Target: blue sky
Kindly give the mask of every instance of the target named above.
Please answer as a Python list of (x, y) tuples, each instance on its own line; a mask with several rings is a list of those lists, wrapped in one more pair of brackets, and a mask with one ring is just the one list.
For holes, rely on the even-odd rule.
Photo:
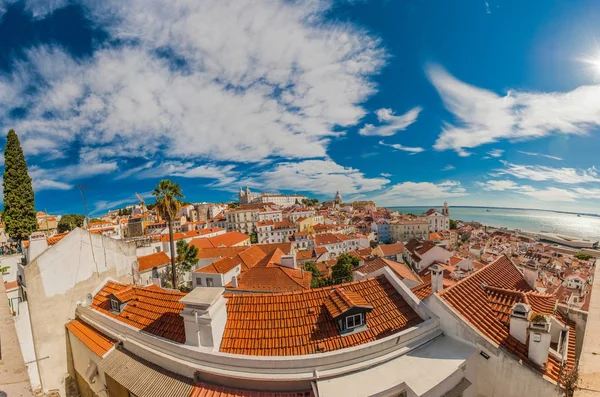
[(162, 0), (47, 1), (0, 1), (0, 130), (16, 129), (22, 141), (36, 192), (36, 207), (53, 212), (82, 212), (83, 206), (77, 185), (85, 185), (90, 208), (95, 214), (135, 201), (134, 192), (148, 195), (159, 179), (168, 177), (180, 183), (189, 201), (222, 201), (234, 199), (241, 185), (264, 191), (303, 192), (321, 199), (331, 198), (338, 189), (346, 199), (372, 199), (382, 205), (440, 205), (445, 199), (452, 205), (508, 206), (598, 212), (600, 189), (600, 139), (600, 4), (596, 1), (452, 1), (441, 0), (301, 1), (171, 1), (167, 8)]

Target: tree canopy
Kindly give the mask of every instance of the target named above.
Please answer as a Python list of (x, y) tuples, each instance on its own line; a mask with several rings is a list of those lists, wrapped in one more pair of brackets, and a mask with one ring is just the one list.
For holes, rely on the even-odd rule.
[(160, 216), (162, 216), (166, 219), (169, 231), (169, 238), (171, 257), (171, 272), (172, 284), (175, 288), (178, 284), (177, 279), (178, 281), (175, 259), (175, 252), (173, 230), (173, 219), (181, 207), (181, 199), (184, 198), (181, 188), (178, 184), (169, 180), (161, 180), (152, 193), (156, 198), (156, 210)]
[(74, 228), (83, 226), (84, 219), (84, 215), (78, 214), (68, 214), (61, 217), (61, 219), (58, 223), (57, 228), (59, 233), (62, 233), (73, 230)]
[(450, 219), (450, 229), (457, 229), (457, 224), (455, 220)]
[(586, 261), (592, 258), (592, 256), (584, 253), (582, 253), (581, 252), (574, 255), (577, 259), (581, 260)]
[(360, 262), (358, 258), (347, 254), (343, 254), (338, 257), (337, 263), (332, 268), (332, 279), (334, 284), (339, 284), (341, 283), (353, 281), (353, 274), (354, 268), (358, 267)]
[(15, 131), (11, 129), (8, 133), (4, 154), (5, 158), (5, 168), (3, 176), (4, 198), (4, 209), (2, 213), (2, 219), (5, 224), (5, 229), (9, 236), (15, 240), (21, 241), (26, 239), (38, 228), (36, 214), (34, 207), (34, 192), (32, 186), (32, 181), (28, 173), (28, 168), (19, 139)]

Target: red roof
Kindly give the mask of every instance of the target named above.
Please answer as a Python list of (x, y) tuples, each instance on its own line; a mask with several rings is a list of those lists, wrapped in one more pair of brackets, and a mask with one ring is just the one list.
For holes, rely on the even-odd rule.
[(234, 258), (228, 257), (222, 258), (214, 262), (209, 265), (199, 269), (198, 269), (193, 272), (200, 273), (225, 274), (230, 271), (234, 268), (242, 263), (241, 259), (239, 257), (232, 257)]
[[(179, 315), (185, 305), (178, 302), (185, 294), (178, 291), (165, 290), (154, 285), (146, 287), (131, 286), (108, 281), (93, 299), (93, 308), (115, 319), (154, 335), (182, 343), (186, 342), (183, 318)], [(111, 293), (123, 302), (123, 299), (128, 299), (127, 303), (119, 315), (110, 310), (110, 301), (108, 297)]]
[(368, 274), (376, 271), (384, 267), (388, 267), (401, 279), (409, 279), (419, 283), (421, 283), (421, 281), (417, 275), (413, 273), (411, 269), (405, 264), (383, 258), (374, 258), (366, 261), (364, 266), (359, 267), (357, 270), (364, 274)]
[(232, 231), (227, 233), (210, 238), (212, 244), (216, 247), (228, 247), (240, 244), (250, 239), (248, 235), (236, 231)]
[(314, 395), (312, 391), (292, 392), (280, 392), (256, 391), (237, 389), (205, 383), (197, 383), (192, 390), (190, 397), (313, 397)]
[(385, 256), (389, 256), (396, 255), (400, 253), (404, 252), (405, 248), (403, 244), (400, 242), (396, 242), (398, 243), (390, 244), (383, 244), (378, 246), (378, 248), (384, 257)]
[(143, 272), (151, 269), (155, 267), (159, 267), (170, 263), (170, 259), (166, 253), (161, 251), (162, 252), (155, 253), (137, 258), (139, 265), (139, 272)]
[[(556, 381), (561, 364), (550, 354), (544, 369), (529, 361), (527, 345), (521, 343), (509, 334), (509, 315), (513, 305), (518, 302), (528, 303), (534, 313), (553, 314), (564, 322), (560, 314), (554, 311), (556, 299), (554, 295), (540, 293), (533, 291), (514, 264), (505, 256), (501, 256), (492, 263), (439, 293), (439, 296), (459, 314), (463, 317), (466, 322), (504, 349), (532, 367), (544, 373)], [(575, 363), (575, 346), (569, 343), (569, 358), (566, 365), (571, 368)], [(569, 334), (574, 338), (575, 330), (569, 323), (570, 330)]]
[(65, 233), (57, 234), (55, 235), (47, 238), (47, 244), (49, 245), (53, 245), (57, 243), (61, 240), (68, 235), (69, 232), (63, 232)]
[(362, 297), (355, 292), (341, 288), (334, 288), (325, 299), (324, 302), (328, 312), (334, 320), (351, 309), (357, 307), (371, 310), (373, 307)]
[(340, 240), (337, 235), (330, 233), (325, 233), (317, 235), (314, 238), (315, 246), (319, 246), (338, 243), (340, 242)]
[(75, 319), (66, 324), (66, 328), (93, 352), (100, 357), (103, 357), (114, 345), (116, 341), (110, 338), (84, 322), (83, 322), (78, 319)]
[(4, 283), (5, 289), (7, 292), (14, 289), (18, 288), (18, 283), (15, 279), (15, 281), (6, 282)]
[(233, 294), (228, 297), (227, 307), (228, 317), (220, 349), (221, 352), (261, 356), (286, 356), (312, 354), (336, 350), (359, 345), (383, 338), (415, 325), (423, 321), (406, 302), (384, 276), (337, 285), (336, 287), (350, 291), (365, 300), (374, 309), (366, 315), (368, 329), (348, 336), (341, 336), (337, 323), (327, 312), (323, 313), (325, 302), (334, 287), (319, 288), (295, 293), (271, 294)]

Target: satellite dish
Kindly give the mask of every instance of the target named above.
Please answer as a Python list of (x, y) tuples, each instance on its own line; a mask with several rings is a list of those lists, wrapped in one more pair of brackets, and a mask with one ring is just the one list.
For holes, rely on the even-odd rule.
[(141, 277), (139, 270), (139, 263), (137, 260), (133, 262), (131, 266), (132, 269), (133, 283), (135, 285), (139, 284)]

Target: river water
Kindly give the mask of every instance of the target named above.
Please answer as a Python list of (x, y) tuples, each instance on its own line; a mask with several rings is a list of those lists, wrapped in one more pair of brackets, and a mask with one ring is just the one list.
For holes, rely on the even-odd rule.
[[(505, 227), (509, 229), (519, 229), (523, 231), (534, 232), (546, 231), (573, 236), (600, 240), (600, 217), (596, 216), (575, 214), (541, 210), (475, 207), (450, 207), (450, 219), (466, 221), (475, 221), (488, 226)], [(420, 214), (432, 207), (389, 207), (404, 213)], [(442, 211), (440, 206), (437, 210)]]

